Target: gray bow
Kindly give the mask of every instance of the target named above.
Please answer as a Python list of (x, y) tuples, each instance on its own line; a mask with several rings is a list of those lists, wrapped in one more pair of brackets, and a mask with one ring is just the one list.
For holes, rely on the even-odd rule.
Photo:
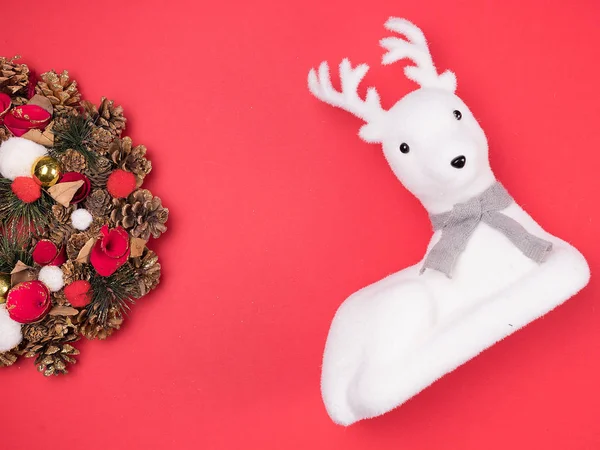
[(466, 202), (455, 205), (451, 211), (445, 213), (430, 215), (434, 231), (442, 230), (441, 238), (432, 248), (426, 257), (421, 272), (422, 274), (427, 268), (439, 271), (451, 278), (452, 271), (459, 256), (464, 250), (469, 239), (481, 221), (503, 233), (523, 254), (537, 263), (541, 263), (552, 249), (552, 243), (531, 234), (515, 220), (499, 212), (509, 206), (513, 201), (512, 197), (500, 183), (496, 182), (480, 195)]

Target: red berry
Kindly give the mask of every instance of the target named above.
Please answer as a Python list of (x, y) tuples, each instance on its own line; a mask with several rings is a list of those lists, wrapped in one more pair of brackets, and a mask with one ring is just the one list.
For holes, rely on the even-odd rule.
[(115, 198), (122, 198), (126, 197), (134, 191), (136, 187), (136, 179), (134, 174), (121, 169), (117, 169), (111, 173), (107, 181), (107, 191)]
[(33, 178), (21, 176), (22, 177), (16, 177), (11, 184), (11, 188), (14, 194), (22, 201), (26, 203), (31, 203), (37, 200), (41, 197), (41, 187), (37, 184)]
[(71, 283), (64, 288), (64, 292), (65, 296), (71, 305), (79, 308), (87, 306), (92, 300), (92, 295), (91, 286), (89, 282), (85, 280), (79, 280)]
[(48, 240), (40, 240), (36, 245), (33, 251), (32, 256), (35, 263), (42, 265), (46, 265), (53, 261), (56, 257), (58, 253), (58, 249), (52, 241)]

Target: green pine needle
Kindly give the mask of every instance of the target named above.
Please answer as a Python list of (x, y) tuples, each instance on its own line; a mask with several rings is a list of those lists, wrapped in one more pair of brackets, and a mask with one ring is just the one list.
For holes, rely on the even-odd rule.
[(80, 152), (85, 158), (88, 165), (95, 167), (99, 154), (95, 150), (97, 145), (93, 133), (95, 125), (93, 121), (88, 117), (81, 115), (72, 115), (56, 121), (53, 129), (54, 137), (54, 145), (52, 151), (53, 156), (58, 156), (70, 149)]
[(99, 324), (105, 325), (108, 318), (109, 311), (112, 306), (116, 306), (123, 314), (127, 314), (130, 309), (130, 305), (135, 303), (134, 299), (138, 289), (138, 285), (136, 281), (136, 273), (135, 269), (130, 263), (126, 263), (113, 274), (107, 277), (103, 277), (95, 273), (91, 277), (90, 282), (92, 290), (92, 296), (91, 309), (95, 311), (98, 315)]
[(14, 268), (18, 261), (20, 261), (29, 266), (33, 265), (31, 242), (30, 237), (18, 234), (6, 227), (0, 227), (0, 273), (10, 273)]

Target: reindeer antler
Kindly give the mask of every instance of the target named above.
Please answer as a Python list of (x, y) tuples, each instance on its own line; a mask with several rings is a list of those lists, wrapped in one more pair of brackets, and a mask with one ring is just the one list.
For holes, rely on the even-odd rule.
[(417, 65), (405, 67), (404, 71), (406, 76), (417, 83), (422, 87), (431, 88), (439, 88), (448, 90), (454, 92), (456, 88), (456, 78), (453, 72), (447, 71), (438, 76), (438, 74), (429, 51), (425, 37), (421, 30), (415, 25), (406, 19), (394, 18), (389, 18), (384, 27), (391, 31), (396, 32), (406, 37), (408, 41), (397, 37), (391, 37), (385, 38), (380, 41), (381, 46), (387, 50), (382, 59), (382, 63), (386, 65), (393, 63), (405, 58), (412, 60)]
[(318, 70), (318, 76), (315, 70), (311, 69), (308, 76), (308, 84), (310, 92), (316, 97), (322, 101), (351, 113), (368, 123), (376, 121), (385, 112), (380, 105), (380, 98), (375, 88), (371, 87), (368, 88), (365, 100), (362, 100), (358, 94), (358, 86), (366, 74), (369, 68), (366, 64), (361, 64), (353, 68), (349, 60), (344, 58), (339, 67), (341, 83), (341, 92), (334, 89), (331, 82), (328, 64), (324, 62), (321, 63)]

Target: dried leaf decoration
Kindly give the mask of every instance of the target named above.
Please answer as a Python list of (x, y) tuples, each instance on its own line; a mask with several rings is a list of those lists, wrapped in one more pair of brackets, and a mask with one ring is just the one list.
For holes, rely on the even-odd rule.
[(46, 147), (52, 147), (54, 143), (54, 137), (53, 128), (54, 122), (50, 122), (43, 132), (38, 129), (32, 129), (25, 133), (21, 137), (37, 143)]
[(83, 180), (78, 180), (78, 181), (59, 183), (52, 186), (47, 190), (50, 195), (56, 202), (65, 207), (69, 207), (71, 201), (78, 190), (83, 186), (84, 182)]
[(75, 261), (79, 263), (88, 263), (91, 251), (95, 243), (96, 239), (97, 238), (90, 238), (81, 249), (79, 252), (77, 257)]
[(36, 94), (27, 102), (27, 104), (39, 106), (47, 111), (52, 115), (53, 113), (53, 106), (50, 100), (46, 97), (42, 95)]
[(14, 286), (19, 283), (26, 281), (30, 281), (36, 279), (34, 269), (28, 266), (19, 260), (16, 264), (14, 268), (11, 272), (11, 285)]
[(52, 308), (49, 312), (49, 315), (54, 316), (74, 316), (78, 314), (79, 312), (78, 310), (72, 307), (62, 305), (64, 306), (56, 306)]
[(147, 243), (147, 241), (143, 239), (132, 237), (130, 243), (130, 248), (131, 250), (130, 257), (138, 257), (142, 255), (145, 247)]

